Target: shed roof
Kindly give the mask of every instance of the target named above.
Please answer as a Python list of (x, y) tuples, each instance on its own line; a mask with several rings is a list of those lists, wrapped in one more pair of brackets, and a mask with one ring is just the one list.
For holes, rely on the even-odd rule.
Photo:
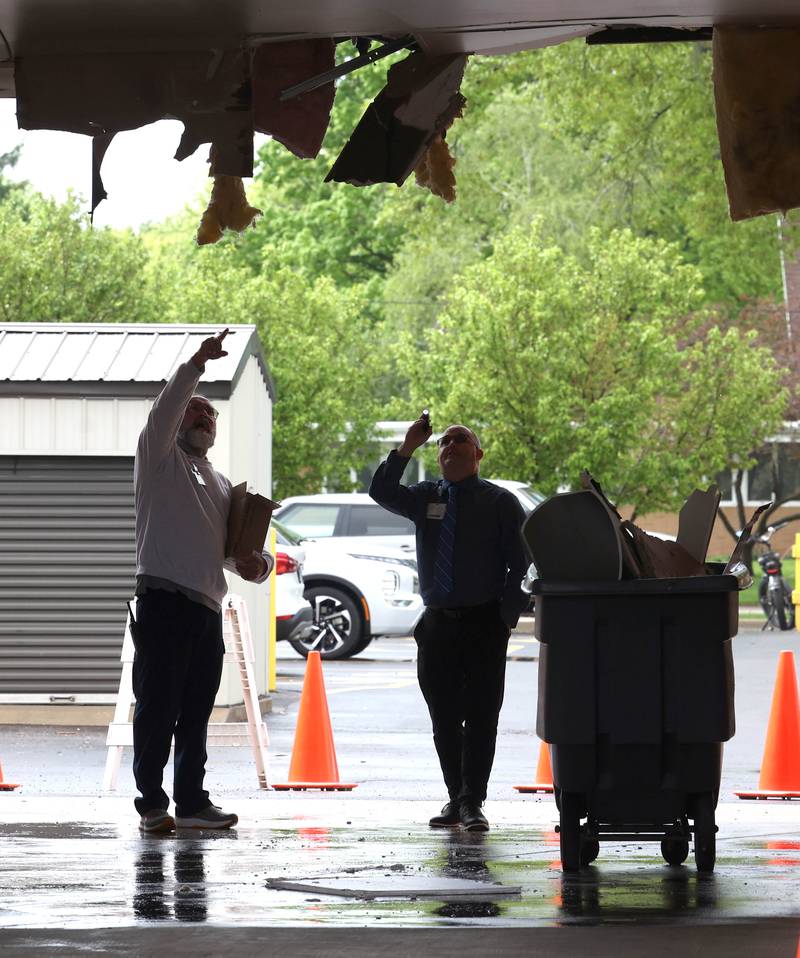
[[(179, 365), (190, 358), (204, 339), (219, 333), (225, 327), (194, 324), (26, 324), (0, 324), (0, 385), (5, 385), (4, 393), (11, 384), (39, 386), (35, 391), (41, 393), (48, 384), (53, 388), (67, 384), (80, 384), (84, 391), (101, 391), (106, 395), (113, 384), (139, 384), (157, 387), (168, 379)], [(228, 355), (207, 365), (200, 383), (219, 387), (214, 391), (219, 395), (233, 391), (249, 356), (257, 357), (268, 391), (274, 396), (273, 385), (262, 351), (255, 325), (230, 326), (224, 345)]]

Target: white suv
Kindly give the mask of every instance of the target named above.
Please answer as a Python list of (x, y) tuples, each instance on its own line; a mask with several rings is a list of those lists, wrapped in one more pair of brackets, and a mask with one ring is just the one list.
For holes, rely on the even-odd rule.
[(286, 526), (282, 517), (273, 523), (286, 540), (293, 539), (305, 552), (303, 571), (305, 595), (311, 604), (314, 628), (304, 635), (288, 637), (292, 647), (302, 655), (317, 649), (325, 659), (338, 659), (353, 656), (367, 647), (374, 637), (381, 635), (411, 635), (423, 609), (414, 551), (385, 545), (368, 538), (344, 539), (324, 538), (320, 539), (302, 538), (302, 533)]

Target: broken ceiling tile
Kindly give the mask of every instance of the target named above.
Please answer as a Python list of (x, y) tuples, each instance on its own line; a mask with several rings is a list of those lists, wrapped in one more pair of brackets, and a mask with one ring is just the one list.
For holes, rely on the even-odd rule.
[(467, 54), (431, 57), (419, 50), (390, 68), (385, 87), (368, 108), (327, 176), (326, 181), (348, 182), (354, 185), (367, 185), (380, 182), (393, 182), (400, 186), (417, 166), (433, 140), (445, 132), (455, 117), (460, 115), (466, 101), (459, 91), (467, 59)]
[(713, 34), (714, 83), (718, 132), (731, 218), (740, 220), (771, 212), (783, 212), (800, 205), (800, 119), (796, 108), (800, 98), (800, 71), (796, 68), (800, 48), (800, 29), (767, 29), (731, 26), (715, 26)]
[[(184, 125), (184, 133), (176, 155), (177, 160), (189, 155), (202, 143), (217, 144), (217, 166), (213, 172), (239, 176), (253, 176), (252, 122), (248, 76), (249, 59), (242, 50), (165, 53), (127, 53), (23, 57), (14, 62), (19, 128), (60, 130), (94, 136), (138, 128), (163, 118), (179, 119)], [(99, 162), (92, 171), (99, 177)]]
[(275, 43), (264, 43), (253, 49), (251, 64), (253, 117), (255, 129), (271, 136), (300, 158), (312, 158), (318, 155), (329, 121), (335, 90), (333, 81), (314, 90), (282, 102), (279, 98), (281, 91), (295, 84), (331, 70), (335, 65), (335, 44), (331, 37)]

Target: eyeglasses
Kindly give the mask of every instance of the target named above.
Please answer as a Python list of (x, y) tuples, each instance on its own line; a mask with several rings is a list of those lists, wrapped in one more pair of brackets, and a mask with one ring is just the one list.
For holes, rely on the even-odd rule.
[(437, 446), (441, 449), (452, 443), (461, 444), (474, 441), (466, 433), (455, 433), (457, 434), (444, 435), (437, 440)]
[(191, 411), (197, 413), (204, 413), (210, 415), (216, 422), (220, 412), (211, 406), (193, 401), (189, 403), (187, 408)]

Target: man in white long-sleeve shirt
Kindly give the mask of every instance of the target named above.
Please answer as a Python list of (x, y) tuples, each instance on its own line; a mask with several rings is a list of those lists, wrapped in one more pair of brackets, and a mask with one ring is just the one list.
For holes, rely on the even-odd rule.
[[(136, 651), (132, 675), (135, 696), (133, 772), (141, 797), (135, 800), (142, 832), (168, 832), (176, 827), (231, 828), (239, 819), (213, 805), (204, 786), (207, 728), (221, 676), (223, 656), (221, 603), (227, 590), (223, 566), (250, 581), (263, 582), (272, 570), (273, 558), (267, 553), (255, 553), (246, 559), (230, 560), (224, 555), (232, 483), (212, 467), (206, 456), (216, 437), (216, 412), (206, 398), (194, 393), (207, 362), (227, 355), (223, 348), (224, 333), (205, 340), (192, 358), (177, 369), (156, 400), (139, 439), (134, 468), (137, 558), (137, 617), (133, 628)], [(161, 784), (173, 737), (175, 741), (174, 782), (175, 818), (168, 814), (169, 798)]]

